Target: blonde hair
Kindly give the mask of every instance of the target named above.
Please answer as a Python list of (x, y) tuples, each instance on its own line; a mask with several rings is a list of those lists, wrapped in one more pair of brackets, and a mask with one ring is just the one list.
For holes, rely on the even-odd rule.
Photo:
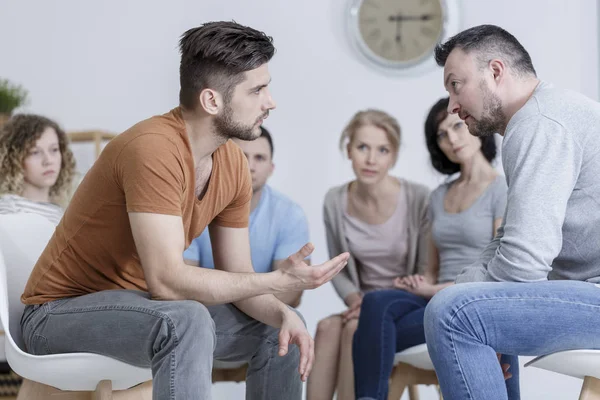
[(357, 130), (361, 127), (369, 125), (382, 129), (385, 133), (394, 151), (396, 158), (399, 151), (401, 140), (401, 129), (397, 120), (386, 112), (374, 109), (368, 109), (357, 112), (343, 130), (339, 142), (340, 150), (344, 152), (344, 147), (349, 143), (351, 143)]
[(61, 155), (61, 168), (56, 183), (50, 188), (49, 195), (52, 203), (65, 207), (71, 194), (73, 178), (75, 174), (75, 159), (70, 149), (66, 133), (59, 127), (57, 123), (45, 117), (31, 114), (20, 114), (12, 117), (0, 130), (0, 194), (14, 194), (21, 195), (24, 187), (24, 161), (30, 150), (41, 136), (45, 129), (49, 127), (55, 130), (58, 138)]

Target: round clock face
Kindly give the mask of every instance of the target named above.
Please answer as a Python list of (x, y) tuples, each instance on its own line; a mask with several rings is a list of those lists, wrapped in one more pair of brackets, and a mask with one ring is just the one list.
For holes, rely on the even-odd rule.
[(354, 38), (363, 54), (371, 60), (388, 69), (407, 69), (420, 63), (431, 55), (436, 44), (440, 42), (448, 32), (448, 20), (450, 16), (447, 9), (445, 0), (351, 0), (350, 13), (350, 22)]

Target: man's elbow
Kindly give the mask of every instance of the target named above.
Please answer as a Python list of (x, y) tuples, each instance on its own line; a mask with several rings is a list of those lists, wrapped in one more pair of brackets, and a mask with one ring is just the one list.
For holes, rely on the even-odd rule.
[(302, 292), (298, 292), (293, 298), (292, 297), (288, 303), (288, 305), (294, 308), (298, 308), (300, 305), (301, 304)]
[(149, 294), (153, 300), (168, 301), (179, 300), (183, 299), (169, 284), (161, 275), (157, 275), (155, 276), (151, 276), (146, 278), (147, 285)]

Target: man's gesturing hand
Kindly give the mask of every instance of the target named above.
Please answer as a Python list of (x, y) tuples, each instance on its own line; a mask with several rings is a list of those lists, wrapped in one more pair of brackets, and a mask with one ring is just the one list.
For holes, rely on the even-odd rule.
[(281, 268), (275, 271), (282, 274), (282, 278), (280, 281), (283, 291), (297, 291), (316, 288), (331, 280), (347, 263), (349, 257), (349, 253), (343, 253), (319, 265), (314, 265), (310, 266), (303, 260), (313, 252), (314, 247), (310, 242), (301, 248), (298, 252), (288, 257), (285, 261)]

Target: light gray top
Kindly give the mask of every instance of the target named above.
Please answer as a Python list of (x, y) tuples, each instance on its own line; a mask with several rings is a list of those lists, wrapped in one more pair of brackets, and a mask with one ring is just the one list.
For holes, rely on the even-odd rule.
[(511, 118), (506, 130), (502, 148), (503, 164), (508, 185), (507, 207), (503, 225), (493, 242), (488, 245), (476, 263), (462, 272), (455, 282), (486, 281), (542, 281), (548, 279), (566, 279), (595, 282), (600, 282), (600, 104), (578, 93), (558, 89), (549, 84), (541, 82), (525, 105)]
[(407, 227), (408, 212), (406, 190), (400, 190), (395, 210), (391, 216), (382, 224), (370, 224), (348, 214), (347, 209), (348, 200), (347, 192), (343, 192), (344, 198), (344, 224), (345, 234), (349, 249), (358, 267), (360, 286), (364, 292), (380, 289), (393, 289), (393, 281), (396, 277), (406, 275), (408, 246)]
[[(401, 190), (406, 192), (408, 216), (406, 224), (408, 245), (406, 274), (424, 273), (428, 262), (428, 247), (430, 231), (430, 226), (428, 214), (428, 205), (429, 189), (422, 185), (399, 178)], [(329, 190), (325, 197), (324, 204), (324, 219), (329, 256), (333, 257), (343, 252), (349, 252), (348, 242), (346, 240), (343, 215), (345, 210), (344, 195), (348, 188), (349, 182)], [(343, 299), (352, 293), (361, 291), (357, 267), (355, 260), (351, 254), (347, 266), (331, 281), (339, 296)]]
[(0, 214), (31, 213), (38, 214), (46, 218), (56, 226), (60, 221), (65, 211), (59, 206), (55, 204), (47, 202), (36, 202), (15, 194), (5, 194), (0, 196)]
[(432, 236), (439, 255), (439, 268), (438, 283), (453, 282), (463, 269), (477, 260), (481, 253), (493, 238), (493, 224), (496, 219), (503, 217), (506, 205), (507, 187), (504, 176), (497, 176), (469, 208), (459, 213), (447, 213), (444, 206), (444, 200), (449, 189), (455, 181), (443, 184), (433, 191), (430, 200), (430, 209), (432, 225)]

